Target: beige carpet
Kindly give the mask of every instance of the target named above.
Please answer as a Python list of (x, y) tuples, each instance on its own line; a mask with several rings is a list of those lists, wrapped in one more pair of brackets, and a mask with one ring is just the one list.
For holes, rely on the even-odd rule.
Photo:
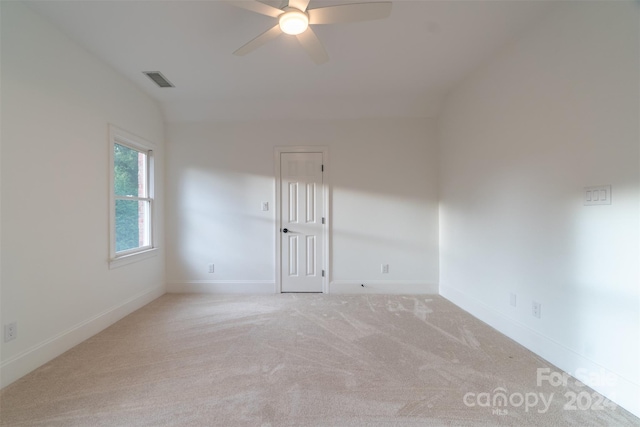
[(0, 425), (93, 426), (366, 426), (480, 425), (539, 426), (640, 425), (640, 420), (621, 408), (593, 407), (573, 410), (565, 410), (566, 394), (585, 392), (570, 381), (568, 387), (537, 386), (537, 368), (559, 370), (438, 296), (342, 296), (286, 294), (262, 296), (165, 295), (1, 391), (0, 397)]

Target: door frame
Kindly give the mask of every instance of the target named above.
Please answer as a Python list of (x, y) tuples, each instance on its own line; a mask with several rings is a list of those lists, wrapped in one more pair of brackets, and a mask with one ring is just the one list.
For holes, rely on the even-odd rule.
[(275, 241), (276, 245), (275, 252), (275, 293), (282, 293), (282, 259), (281, 236), (280, 224), (282, 219), (281, 182), (281, 166), (280, 162), (282, 153), (322, 153), (324, 166), (322, 187), (323, 201), (323, 211), (322, 215), (325, 219), (325, 223), (322, 230), (323, 236), (323, 246), (321, 251), (322, 257), (322, 269), (326, 272), (322, 280), (322, 293), (329, 293), (329, 286), (331, 274), (330, 263), (330, 239), (331, 219), (329, 214), (331, 211), (330, 207), (329, 164), (329, 148), (326, 146), (275, 146), (274, 151), (275, 179)]

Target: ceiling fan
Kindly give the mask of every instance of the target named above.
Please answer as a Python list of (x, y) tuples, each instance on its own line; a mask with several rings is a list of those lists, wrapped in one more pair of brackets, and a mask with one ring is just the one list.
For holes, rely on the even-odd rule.
[(321, 42), (309, 25), (331, 24), (373, 20), (385, 18), (391, 14), (392, 2), (377, 2), (350, 4), (307, 9), (310, 0), (288, 0), (288, 5), (280, 9), (255, 0), (253, 1), (228, 1), (232, 5), (278, 19), (278, 24), (255, 38), (234, 52), (235, 55), (241, 56), (251, 52), (271, 40), (275, 39), (283, 33), (295, 36), (316, 64), (321, 64), (328, 61), (329, 57)]

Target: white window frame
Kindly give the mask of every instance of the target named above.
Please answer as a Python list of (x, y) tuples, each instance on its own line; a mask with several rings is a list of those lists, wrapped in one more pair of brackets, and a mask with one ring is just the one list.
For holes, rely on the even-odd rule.
[[(155, 234), (156, 221), (155, 212), (155, 175), (153, 151), (156, 145), (152, 143), (113, 125), (109, 125), (109, 166), (110, 212), (109, 240), (110, 244), (109, 261), (109, 267), (113, 268), (139, 261), (156, 255)], [(114, 157), (114, 150), (116, 143), (147, 154), (147, 197), (133, 197), (134, 200), (149, 201), (149, 245), (124, 251), (116, 252), (116, 228), (115, 207), (116, 201), (124, 198), (115, 194)]]

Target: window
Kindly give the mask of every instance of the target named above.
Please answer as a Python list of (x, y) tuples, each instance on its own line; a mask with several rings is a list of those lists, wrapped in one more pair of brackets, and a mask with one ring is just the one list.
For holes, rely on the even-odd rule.
[(147, 254), (154, 249), (153, 238), (153, 201), (153, 184), (154, 180), (153, 161), (153, 153), (150, 143), (112, 126), (111, 131), (110, 161), (111, 179), (111, 266), (139, 260), (141, 254)]

